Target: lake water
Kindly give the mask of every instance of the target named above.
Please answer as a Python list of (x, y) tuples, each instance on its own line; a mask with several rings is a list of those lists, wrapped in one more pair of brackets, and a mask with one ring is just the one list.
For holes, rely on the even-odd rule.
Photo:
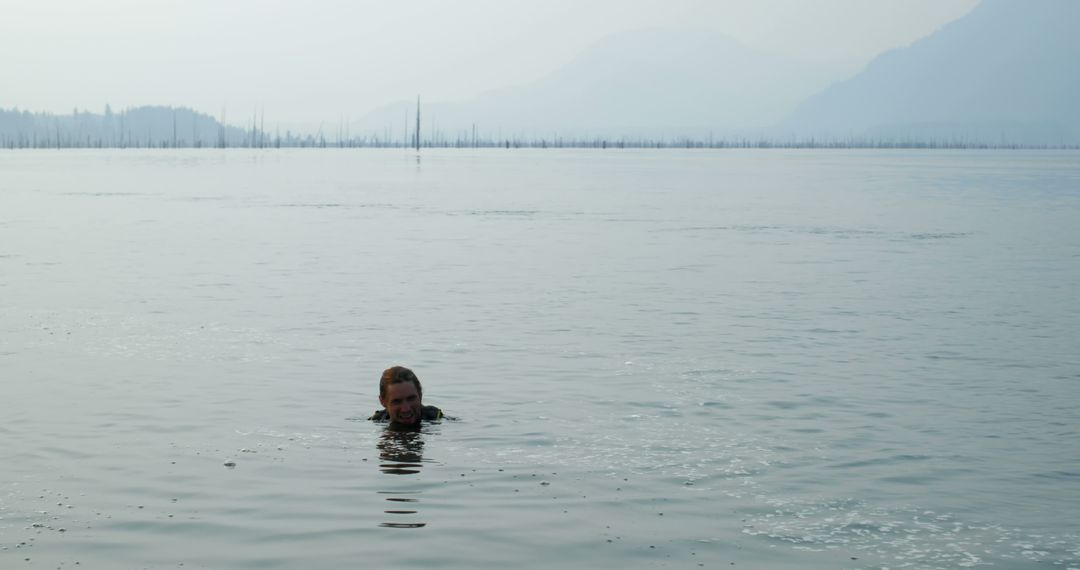
[[(1079, 568), (1080, 545), (1080, 153), (1063, 151), (437, 150), (321, 150), (5, 151), (0, 159), (0, 568), (350, 568), (380, 566), (466, 568)], [(459, 418), (404, 435), (364, 420), (377, 406), (377, 378), (393, 363), (411, 366), (424, 382), (425, 401)]]

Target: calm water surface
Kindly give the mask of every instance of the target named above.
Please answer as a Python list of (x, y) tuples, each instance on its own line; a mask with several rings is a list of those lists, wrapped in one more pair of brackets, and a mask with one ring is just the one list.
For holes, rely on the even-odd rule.
[[(405, 567), (788, 568), (1079, 568), (1080, 555), (1080, 154), (1075, 152), (675, 151), (424, 151), (422, 158), (398, 150), (0, 151), (0, 568), (343, 568), (379, 564)], [(375, 409), (378, 373), (395, 362), (413, 366), (425, 383), (425, 400), (460, 418), (413, 433), (390, 432), (363, 419)]]

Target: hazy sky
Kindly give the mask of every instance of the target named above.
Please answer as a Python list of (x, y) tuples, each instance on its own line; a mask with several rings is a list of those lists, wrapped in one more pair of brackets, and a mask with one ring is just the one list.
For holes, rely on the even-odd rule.
[(909, 44), (970, 11), (977, 0), (259, 0), (0, 0), (0, 107), (70, 113), (73, 107), (101, 112), (107, 102), (115, 109), (146, 104), (185, 105), (218, 116), (227, 107), (230, 122), (240, 121), (262, 107), (268, 124), (305, 125), (359, 117), (374, 107), (421, 94), (426, 101), (460, 99), (493, 88), (535, 80), (563, 65), (594, 41), (615, 32), (654, 26), (690, 26), (714, 29), (757, 48), (811, 61), (862, 63), (888, 48)]

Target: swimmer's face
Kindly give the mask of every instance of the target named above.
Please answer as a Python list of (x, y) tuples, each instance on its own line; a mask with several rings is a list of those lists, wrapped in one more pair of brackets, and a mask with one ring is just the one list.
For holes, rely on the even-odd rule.
[(413, 382), (407, 381), (391, 384), (387, 387), (386, 394), (379, 399), (383, 407), (387, 410), (391, 422), (400, 424), (411, 425), (419, 423), (421, 415), (421, 396)]

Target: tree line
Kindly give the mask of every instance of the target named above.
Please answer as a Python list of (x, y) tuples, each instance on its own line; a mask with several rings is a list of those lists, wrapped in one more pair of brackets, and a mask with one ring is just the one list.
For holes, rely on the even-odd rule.
[(227, 125), (225, 110), (219, 119), (186, 107), (146, 106), (130, 108), (115, 112), (107, 105), (101, 114), (75, 109), (68, 115), (0, 109), (0, 149), (150, 148), (335, 148), (562, 148), (621, 149), (644, 148), (722, 149), (728, 148), (791, 149), (815, 148), (856, 149), (1020, 149), (1080, 148), (1076, 145), (1034, 145), (976, 140), (962, 137), (916, 138), (886, 138), (850, 137), (843, 138), (759, 137), (700, 138), (688, 137), (653, 138), (647, 137), (559, 136), (493, 136), (480, 133), (475, 127), (450, 134), (432, 128), (421, 136), (418, 104), (415, 130), (404, 129), (396, 136), (387, 128), (381, 133), (350, 134), (347, 124), (342, 121), (335, 134), (327, 135), (321, 127), (316, 133), (299, 134), (274, 128), (272, 133), (264, 128), (264, 116), (254, 112), (243, 126)]

